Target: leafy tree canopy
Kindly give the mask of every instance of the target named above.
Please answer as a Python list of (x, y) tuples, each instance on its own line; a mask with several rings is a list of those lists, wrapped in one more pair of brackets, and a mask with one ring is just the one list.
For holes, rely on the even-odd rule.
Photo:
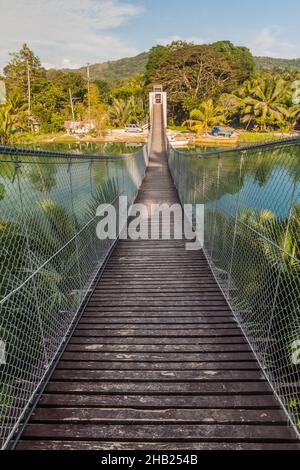
[(229, 41), (219, 41), (210, 45), (217, 51), (223, 54), (230, 60), (231, 64), (237, 75), (237, 79), (239, 83), (243, 82), (247, 79), (251, 77), (254, 72), (255, 68), (255, 61), (253, 56), (249, 49), (245, 47), (236, 46)]
[(7, 87), (9, 92), (18, 92), (25, 100), (27, 95), (27, 70), (29, 69), (33, 88), (38, 89), (46, 75), (46, 71), (41, 65), (39, 58), (29, 48), (26, 43), (24, 44), (19, 52), (11, 53), (11, 59), (7, 66), (4, 69), (4, 75)]
[(154, 70), (150, 78), (152, 84), (157, 83), (161, 83), (167, 92), (171, 107), (181, 108), (181, 118), (185, 116), (187, 111), (189, 111), (195, 107), (202, 101), (219, 96), (221, 93), (232, 89), (237, 83), (236, 75), (231, 66), (230, 61), (227, 57), (210, 46), (205, 45), (199, 46), (179, 42), (181, 43), (174, 43), (167, 47), (167, 54), (158, 61)]

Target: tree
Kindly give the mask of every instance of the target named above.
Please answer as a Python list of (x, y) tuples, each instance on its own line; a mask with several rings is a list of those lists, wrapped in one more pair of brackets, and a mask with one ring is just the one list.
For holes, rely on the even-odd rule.
[(97, 134), (101, 134), (106, 126), (108, 118), (108, 114), (107, 110), (106, 105), (101, 102), (101, 98), (100, 94), (99, 89), (96, 84), (92, 83), (90, 85), (90, 98), (91, 114), (91, 118), (95, 125), (95, 130)]
[(253, 84), (253, 88), (250, 88), (250, 93), (245, 99), (245, 108), (244, 108), (242, 121), (246, 123), (253, 121), (259, 125), (263, 131), (267, 131), (268, 126), (273, 126), (275, 125), (280, 126), (288, 115), (287, 108), (285, 104), (286, 92), (286, 82), (273, 76), (272, 78), (262, 79)]
[(34, 112), (32, 109), (32, 97), (41, 90), (44, 84), (46, 76), (46, 71), (41, 65), (39, 58), (30, 50), (27, 44), (23, 44), (22, 49), (18, 52), (10, 54), (11, 58), (10, 62), (4, 69), (5, 80), (9, 96), (11, 94), (19, 96), (17, 97), (28, 105), (28, 113), (27, 118), (29, 127), (32, 119), (32, 115)]
[(203, 45), (204, 46), (185, 45), (180, 47), (173, 53), (163, 60), (159, 62), (158, 66), (152, 77), (152, 82), (161, 83), (168, 94), (171, 111), (176, 112), (180, 120), (184, 119), (187, 111), (190, 111), (202, 101), (212, 98), (216, 98), (223, 92), (230, 90), (236, 83), (229, 60), (225, 56), (209, 46)]
[(107, 104), (109, 104), (109, 100), (111, 91), (111, 87), (109, 83), (107, 81), (103, 80), (95, 80), (94, 83), (97, 86), (103, 102)]
[(170, 52), (166, 46), (158, 45), (157, 45), (150, 50), (147, 63), (146, 68), (145, 80), (147, 84), (153, 82), (153, 76), (158, 68), (160, 64), (163, 60), (168, 58), (170, 56)]
[[(12, 143), (13, 138), (16, 131), (22, 129), (22, 118), (20, 121), (20, 114), (22, 107), (19, 101), (17, 96), (13, 96), (8, 99), (4, 105), (0, 105), (0, 144), (7, 144)], [(17, 108), (20, 112), (15, 112)], [(23, 108), (23, 113), (26, 113)]]
[(33, 109), (36, 117), (40, 121), (41, 131), (46, 132), (52, 132), (64, 130), (64, 121), (72, 119), (71, 105), (70, 100), (70, 89), (75, 111), (76, 109), (76, 104), (84, 102), (86, 90), (86, 83), (81, 75), (71, 72), (66, 73), (62, 71), (50, 70), (47, 74), (43, 87), (33, 97)]
[(255, 68), (255, 61), (253, 56), (249, 49), (245, 47), (236, 46), (229, 41), (219, 41), (211, 45), (217, 51), (223, 54), (230, 60), (231, 64), (236, 76), (238, 83), (242, 83), (253, 75)]
[(140, 111), (140, 107), (141, 103), (139, 104), (137, 100), (133, 96), (129, 100), (115, 99), (114, 98), (113, 103), (110, 109), (110, 116), (112, 121), (114, 125), (120, 127), (124, 126), (129, 123), (132, 123), (137, 120)]
[(112, 89), (111, 93), (113, 98), (121, 99), (125, 100), (130, 98), (133, 96), (139, 98), (144, 98), (144, 94), (145, 80), (143, 75), (137, 74), (139, 75), (135, 75), (127, 82), (126, 82), (119, 87)]
[(3, 144), (8, 144), (13, 134), (14, 130), (13, 122), (11, 114), (12, 107), (11, 104), (0, 105), (0, 143)]
[(218, 101), (218, 104), (222, 112), (226, 119), (226, 121), (235, 121), (235, 120), (239, 115), (240, 111), (244, 108), (244, 100), (237, 96), (233, 94), (224, 93), (220, 97)]
[(210, 100), (205, 101), (200, 104), (199, 108), (192, 110), (190, 114), (190, 119), (183, 124), (186, 125), (192, 130), (198, 133), (207, 132), (209, 128), (215, 125), (226, 122), (226, 118), (221, 107), (218, 105), (214, 105), (213, 100), (209, 99)]
[(300, 120), (300, 105), (294, 105), (287, 109), (286, 122), (286, 127), (288, 131), (292, 131)]

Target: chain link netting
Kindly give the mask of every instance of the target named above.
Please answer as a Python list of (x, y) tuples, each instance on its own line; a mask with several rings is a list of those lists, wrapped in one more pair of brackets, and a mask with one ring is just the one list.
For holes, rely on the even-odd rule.
[(300, 431), (300, 226), (300, 141), (296, 141), (254, 147), (240, 150), (213, 152), (206, 154), (194, 154), (179, 152), (169, 146), (169, 164), (182, 204), (203, 204), (205, 209), (205, 222), (204, 251), (215, 276), (250, 343), (272, 387), (296, 429)]
[(96, 237), (96, 227), (100, 217), (95, 217), (99, 204), (113, 204), (118, 211), (118, 196), (127, 196), (129, 205), (133, 203), (143, 178), (147, 164), (147, 151), (145, 147), (136, 154), (110, 157), (68, 155), (4, 148), (0, 150), (0, 339), (5, 348), (5, 362), (0, 367), (0, 447), (5, 447), (17, 429), (37, 390), (50, 368), (80, 310), (106, 257), (114, 242), (110, 240), (103, 241)]

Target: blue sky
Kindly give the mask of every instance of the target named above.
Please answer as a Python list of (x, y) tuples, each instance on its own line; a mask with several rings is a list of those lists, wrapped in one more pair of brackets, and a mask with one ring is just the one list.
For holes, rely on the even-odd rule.
[(167, 43), (178, 38), (199, 43), (228, 39), (237, 44), (249, 46), (254, 54), (290, 58), (300, 57), (300, 30), (299, 26), (300, 10), (299, 0), (286, 0), (280, 3), (269, 0), (253, 0), (249, 3), (238, 0), (214, 0), (214, 2), (197, 0), (8, 0), (0, 0), (1, 21), (0, 36), (0, 68), (7, 62), (9, 52), (19, 49), (24, 41), (38, 54), (45, 66), (68, 67), (77, 67), (88, 62), (92, 63), (134, 55), (148, 49), (158, 43)]

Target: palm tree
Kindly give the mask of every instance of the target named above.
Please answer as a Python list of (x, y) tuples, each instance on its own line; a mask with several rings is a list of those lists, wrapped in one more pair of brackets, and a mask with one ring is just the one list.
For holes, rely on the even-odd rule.
[(243, 111), (243, 116), (242, 121), (249, 124), (252, 121), (256, 121), (261, 127), (263, 131), (267, 131), (268, 124), (281, 124), (288, 115), (287, 107), (285, 106), (286, 90), (286, 83), (284, 80), (272, 77), (253, 83), (253, 87), (248, 88), (248, 96), (245, 97), (245, 107)]
[(292, 131), (300, 120), (300, 107), (299, 105), (295, 105), (288, 109), (287, 118), (287, 127), (289, 131)]
[(209, 128), (215, 125), (226, 122), (226, 118), (222, 108), (219, 104), (215, 105), (212, 99), (209, 100), (202, 102), (197, 109), (192, 110), (190, 114), (190, 119), (186, 121), (183, 125), (185, 125), (197, 133), (206, 132), (210, 129)]
[(24, 102), (16, 95), (11, 95), (9, 99), (6, 102), (6, 103), (0, 106), (0, 143), (4, 144), (8, 144), (12, 139), (13, 135), (17, 129), (25, 129), (28, 124), (24, 125), (24, 118), (28, 121), (28, 117), (25, 110)]
[(12, 106), (10, 103), (6, 103), (6, 104), (1, 106), (0, 109), (0, 143), (5, 144), (9, 143), (9, 141), (14, 131), (13, 119), (11, 114), (12, 110)]
[(129, 100), (117, 99), (115, 98), (112, 105), (110, 109), (110, 116), (112, 121), (114, 125), (121, 127), (136, 120), (140, 112), (141, 105), (140, 100), (132, 96)]
[(221, 109), (222, 109), (222, 113), (226, 118), (227, 121), (232, 119), (235, 116), (240, 113), (241, 109), (243, 109), (244, 105), (244, 100), (238, 96), (233, 94), (225, 93), (220, 96), (218, 103)]

